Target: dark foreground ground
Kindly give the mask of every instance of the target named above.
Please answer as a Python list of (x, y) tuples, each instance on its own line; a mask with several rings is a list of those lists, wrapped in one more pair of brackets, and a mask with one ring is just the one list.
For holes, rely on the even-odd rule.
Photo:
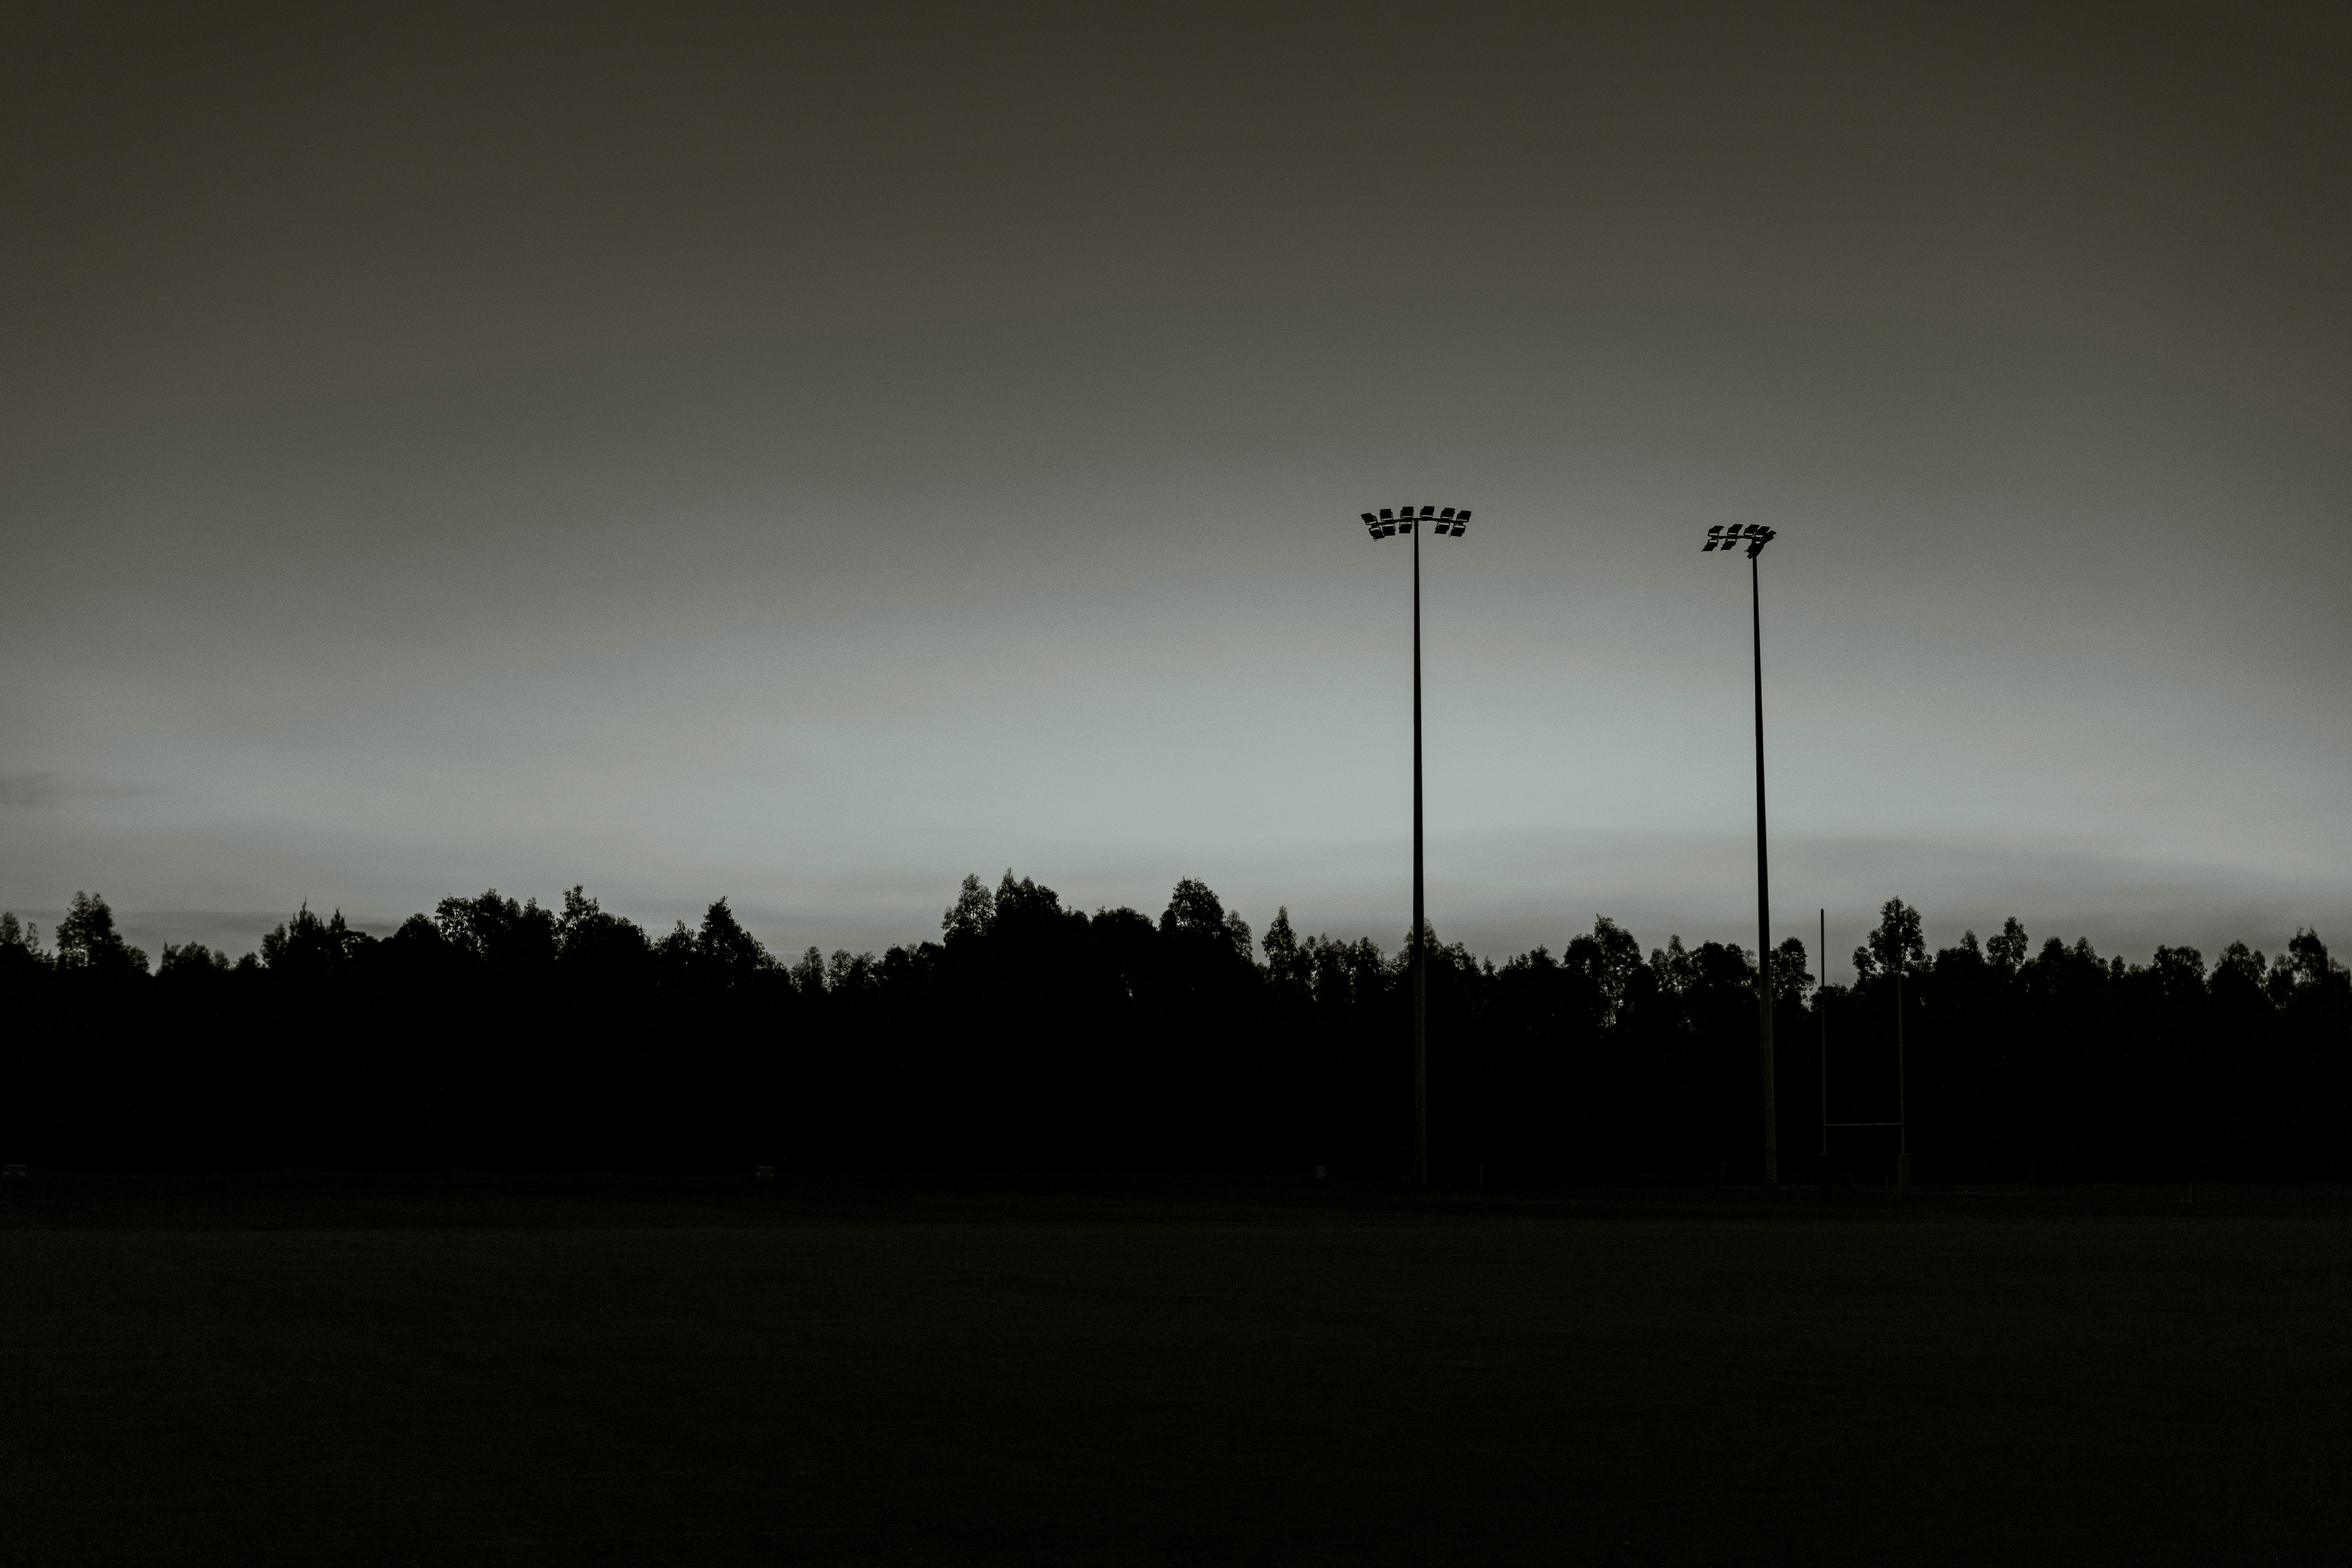
[(2352, 1208), (2345, 1194), (2246, 1191), (1887, 1197), (1732, 1191), (1436, 1197), (1318, 1189), (1147, 1189), (1105, 1194), (816, 1190), (786, 1183), (109, 1182), (47, 1177), (0, 1185), (0, 1554), (18, 1563), (2338, 1563), (2352, 1535)]

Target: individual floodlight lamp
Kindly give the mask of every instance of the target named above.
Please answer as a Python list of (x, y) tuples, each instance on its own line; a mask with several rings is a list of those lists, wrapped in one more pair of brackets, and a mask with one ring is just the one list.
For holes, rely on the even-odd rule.
[(1425, 505), (1362, 512), (1361, 518), (1372, 538), (1385, 538), (1400, 532), (1412, 535), (1412, 705), (1413, 725), (1412, 783), (1413, 814), (1412, 857), (1412, 922), (1409, 940), (1413, 1044), (1414, 1121), (1414, 1168), (1416, 1180), (1424, 1186), (1428, 1180), (1426, 1069), (1426, 978), (1422, 732), (1420, 570), (1419, 523), (1444, 537), (1464, 534), (1471, 509)]
[(1776, 1087), (1774, 1074), (1773, 1018), (1763, 721), (1761, 689), (1759, 556), (1763, 548), (1777, 536), (1775, 529), (1750, 522), (1743, 525), (1717, 525), (1709, 527), (1702, 552), (1730, 552), (1744, 546), (1751, 566), (1751, 626), (1754, 665), (1754, 713), (1759, 920), (1758, 980), (1759, 1016), (1759, 1057), (1764, 1128), (1764, 1165), (1767, 1184), (1778, 1183)]

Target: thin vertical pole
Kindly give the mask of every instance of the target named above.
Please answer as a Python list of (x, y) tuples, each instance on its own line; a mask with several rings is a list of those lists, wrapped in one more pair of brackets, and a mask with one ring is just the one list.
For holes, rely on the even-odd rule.
[(1823, 1196), (1828, 1196), (1832, 1189), (1827, 1113), (1826, 1000), (1827, 963), (1825, 907), (1820, 910), (1819, 946), (1817, 952), (1820, 973), (1820, 984), (1815, 1001), (1820, 1035), (1820, 1134), (1819, 1183)]
[(1898, 1088), (1898, 1143), (1897, 1190), (1907, 1191), (1910, 1184), (1910, 1157), (1907, 1145), (1907, 1086), (1906, 1071), (1903, 968), (1907, 960), (1907, 953), (1898, 952), (1896, 970), (1896, 1005)]
[(1759, 550), (1750, 553), (1754, 680), (1758, 882), (1759, 921), (1758, 979), (1759, 1012), (1759, 1062), (1762, 1085), (1765, 1179), (1768, 1184), (1778, 1184), (1776, 1085), (1774, 1079), (1773, 1013), (1766, 816), (1765, 761), (1761, 679)]
[(1421, 525), (1413, 525), (1412, 613), (1413, 777), (1413, 900), (1411, 946), (1414, 1108), (1414, 1172), (1417, 1184), (1428, 1185), (1426, 1058), (1426, 986), (1424, 942), (1423, 818), (1422, 743), (1422, 706), (1419, 545)]

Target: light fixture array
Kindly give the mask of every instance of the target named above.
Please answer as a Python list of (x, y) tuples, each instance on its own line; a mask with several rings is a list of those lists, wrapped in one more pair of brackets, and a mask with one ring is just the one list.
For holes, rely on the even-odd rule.
[(1763, 525), (1751, 523), (1744, 525), (1715, 525), (1708, 529), (1703, 553), (1720, 550), (1730, 552), (1745, 543), (1749, 559), (1753, 559), (1759, 554), (1763, 547), (1776, 537), (1776, 531)]
[(1384, 538), (1402, 532), (1412, 533), (1417, 522), (1428, 522), (1436, 534), (1460, 536), (1465, 531), (1470, 510), (1423, 505), (1417, 508), (1381, 509), (1377, 514), (1367, 510), (1360, 515), (1370, 537)]

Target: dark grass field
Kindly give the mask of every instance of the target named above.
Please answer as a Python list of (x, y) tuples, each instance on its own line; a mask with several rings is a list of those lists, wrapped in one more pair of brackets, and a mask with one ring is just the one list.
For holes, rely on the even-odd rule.
[(2352, 1203), (2343, 1194), (2232, 1190), (1996, 1195), (1720, 1191), (1438, 1196), (1308, 1188), (991, 1192), (799, 1188), (788, 1183), (140, 1182), (47, 1177), (0, 1185), (0, 1551), (16, 1563), (2343, 1563), (2352, 1547)]

